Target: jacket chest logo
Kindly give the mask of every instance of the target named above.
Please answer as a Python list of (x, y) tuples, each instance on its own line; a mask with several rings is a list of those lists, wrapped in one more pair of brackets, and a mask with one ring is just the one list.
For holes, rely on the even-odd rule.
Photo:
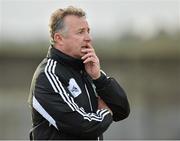
[(74, 98), (75, 97), (79, 96), (79, 93), (80, 95), (82, 91), (81, 90), (74, 78), (71, 78), (69, 81), (69, 86), (67, 87), (69, 91), (70, 91)]

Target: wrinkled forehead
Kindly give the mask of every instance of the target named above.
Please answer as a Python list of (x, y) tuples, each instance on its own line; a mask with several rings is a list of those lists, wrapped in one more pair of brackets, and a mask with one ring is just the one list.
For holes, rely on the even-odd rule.
[(69, 16), (64, 17), (64, 24), (66, 27), (71, 29), (71, 28), (75, 29), (82, 28), (88, 28), (89, 30), (89, 25), (87, 20), (85, 16), (81, 17), (73, 15), (67, 15)]

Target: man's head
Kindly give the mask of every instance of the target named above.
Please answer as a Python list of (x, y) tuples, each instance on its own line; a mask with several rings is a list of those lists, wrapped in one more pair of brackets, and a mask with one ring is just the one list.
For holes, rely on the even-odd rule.
[(86, 15), (84, 11), (81, 9), (70, 6), (64, 9), (59, 9), (52, 13), (50, 20), (49, 29), (50, 27), (51, 42), (55, 45), (53, 46), (66, 54), (76, 58), (80, 58), (84, 55), (81, 53), (81, 49), (88, 46), (87, 45), (91, 42), (91, 39), (89, 35), (89, 26), (85, 16)]

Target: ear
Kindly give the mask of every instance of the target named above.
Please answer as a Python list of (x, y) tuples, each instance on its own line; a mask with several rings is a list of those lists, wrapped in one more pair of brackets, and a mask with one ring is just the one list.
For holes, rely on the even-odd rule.
[(62, 40), (63, 36), (59, 33), (55, 33), (54, 36), (54, 41), (59, 44), (62, 44)]

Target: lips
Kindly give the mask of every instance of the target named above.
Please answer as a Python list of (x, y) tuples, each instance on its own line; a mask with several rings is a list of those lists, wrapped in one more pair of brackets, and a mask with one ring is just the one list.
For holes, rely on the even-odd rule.
[(87, 48), (87, 46), (83, 46), (80, 48), (84, 49), (82, 48)]
[(86, 49), (88, 47), (86, 46), (81, 46), (81, 53), (84, 55), (85, 53), (86, 55), (86, 52), (82, 52), (82, 50)]

